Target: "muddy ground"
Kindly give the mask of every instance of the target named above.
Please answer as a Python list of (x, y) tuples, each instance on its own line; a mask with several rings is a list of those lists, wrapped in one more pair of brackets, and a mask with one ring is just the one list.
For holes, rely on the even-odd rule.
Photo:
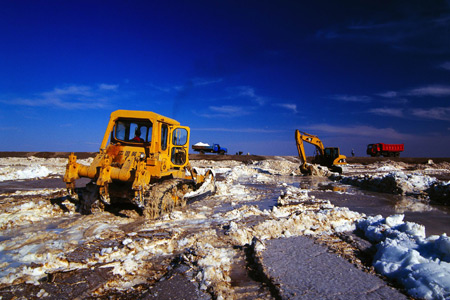
[[(347, 157), (347, 161), (350, 163), (366, 164), (370, 164), (381, 161), (387, 161), (402, 162), (412, 164), (426, 164), (431, 158), (435, 163), (446, 162), (450, 162), (450, 157), (436, 157), (432, 158), (422, 157), (378, 157), (363, 156), (359, 157)], [(273, 156), (253, 155), (225, 155), (193, 154), (189, 154), (189, 160), (204, 160), (221, 161), (232, 160), (244, 162), (247, 161), (259, 161), (273, 158)], [(0, 158), (7, 157), (28, 157), (32, 156), (40, 158), (67, 158), (71, 152), (31, 152), (9, 151), (0, 151)], [(95, 156), (97, 152), (75, 152), (75, 154), (79, 159), (83, 159)], [(287, 156), (286, 158), (292, 161), (297, 161), (297, 157), (291, 157)], [(312, 159), (312, 157), (308, 157), (309, 163)]]
[[(46, 164), (52, 171), (46, 178), (4, 181), (0, 187), (0, 227), (2, 231), (0, 238), (0, 295), (1, 299), (206, 299), (277, 299), (284, 298), (256, 256), (258, 241), (301, 236), (307, 236), (345, 259), (358, 269), (375, 276), (375, 271), (371, 264), (374, 253), (373, 245), (353, 231), (346, 231), (362, 214), (330, 203), (326, 195), (336, 193), (342, 196), (341, 184), (326, 182), (326, 191), (322, 191), (321, 182), (304, 182), (311, 189), (313, 184), (320, 186), (314, 191), (302, 188), (302, 178), (298, 172), (298, 159), (293, 157), (190, 155), (193, 166), (213, 168), (217, 172), (218, 189), (215, 195), (193, 201), (186, 206), (156, 220), (146, 220), (135, 208), (127, 206), (115, 207), (93, 215), (81, 215), (78, 211), (78, 201), (66, 196), (61, 178), (68, 153), (38, 152), (0, 152), (4, 163), (24, 167), (28, 163), (41, 166)], [(407, 172), (427, 169), (430, 173), (449, 178), (450, 170), (447, 164), (450, 159), (431, 158), (438, 166), (430, 167), (429, 158), (389, 158), (354, 157), (347, 159), (351, 166), (348, 171), (354, 174), (380, 172), (381, 167), (400, 166)], [(88, 161), (96, 153), (76, 153), (79, 159)], [(390, 286), (403, 293), (403, 287), (380, 276)], [(423, 206), (430, 205), (420, 199), (419, 204)], [(300, 258), (284, 257), (285, 261)]]

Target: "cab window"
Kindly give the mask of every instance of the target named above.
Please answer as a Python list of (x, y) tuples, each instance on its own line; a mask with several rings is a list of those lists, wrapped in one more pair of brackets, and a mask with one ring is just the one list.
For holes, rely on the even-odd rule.
[(146, 143), (151, 142), (152, 134), (152, 124), (149, 120), (131, 119), (120, 119), (116, 121), (114, 132), (114, 141), (126, 142), (133, 143)]
[(188, 137), (188, 133), (186, 129), (182, 128), (178, 128), (174, 130), (173, 135), (172, 144), (175, 145), (180, 146), (184, 146), (187, 142)]
[(166, 124), (162, 124), (161, 129), (161, 148), (162, 150), (166, 150), (167, 149), (168, 135), (168, 125)]

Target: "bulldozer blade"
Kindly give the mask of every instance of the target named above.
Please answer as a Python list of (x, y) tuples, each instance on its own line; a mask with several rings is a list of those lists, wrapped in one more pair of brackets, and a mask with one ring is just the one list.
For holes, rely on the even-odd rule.
[(215, 193), (216, 191), (215, 178), (215, 174), (213, 170), (211, 169), (207, 169), (204, 176), (204, 180), (198, 188), (194, 191), (188, 193), (184, 195), (184, 199), (191, 202), (205, 198), (205, 197)]

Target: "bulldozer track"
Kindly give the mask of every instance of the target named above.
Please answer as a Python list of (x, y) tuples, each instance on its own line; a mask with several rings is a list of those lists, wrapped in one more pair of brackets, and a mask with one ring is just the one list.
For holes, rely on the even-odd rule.
[(171, 212), (175, 207), (183, 207), (186, 205), (186, 201), (183, 196), (188, 192), (194, 190), (194, 182), (189, 180), (177, 179), (169, 179), (171, 180), (166, 180), (153, 186), (144, 196), (144, 206), (143, 213), (146, 218), (154, 219), (160, 216)]
[[(162, 215), (169, 213), (178, 207), (183, 207), (187, 204), (184, 198), (185, 194), (191, 191), (195, 188), (195, 184), (192, 180), (174, 179), (170, 179), (155, 184), (144, 194), (144, 206), (142, 209), (142, 214), (149, 219), (155, 219)], [(99, 195), (98, 188), (95, 184), (89, 183), (83, 188), (78, 189), (77, 192), (79, 196), (80, 208), (80, 212), (83, 214), (88, 214), (97, 213), (105, 210), (106, 206), (100, 199)]]

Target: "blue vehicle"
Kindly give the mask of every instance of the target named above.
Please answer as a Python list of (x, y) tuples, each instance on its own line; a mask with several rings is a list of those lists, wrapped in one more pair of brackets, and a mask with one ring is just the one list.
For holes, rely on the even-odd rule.
[(211, 147), (211, 145), (199, 142), (199, 143), (192, 145), (192, 149), (195, 151), (201, 153), (199, 154), (212, 153), (216, 153), (221, 155), (225, 155), (227, 152), (227, 148), (222, 147), (218, 144), (213, 144)]

